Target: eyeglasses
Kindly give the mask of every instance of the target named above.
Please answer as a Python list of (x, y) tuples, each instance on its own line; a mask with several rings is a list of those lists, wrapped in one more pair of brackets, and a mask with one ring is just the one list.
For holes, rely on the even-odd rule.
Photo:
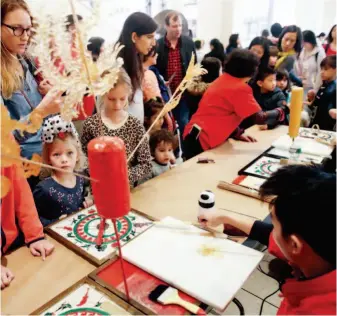
[(24, 32), (26, 32), (27, 36), (31, 36), (32, 30), (32, 28), (30, 27), (26, 29), (25, 29), (21, 27), (15, 27), (8, 25), (4, 23), (1, 24), (7, 27), (13, 31), (14, 36), (15, 36), (19, 37), (23, 35)]

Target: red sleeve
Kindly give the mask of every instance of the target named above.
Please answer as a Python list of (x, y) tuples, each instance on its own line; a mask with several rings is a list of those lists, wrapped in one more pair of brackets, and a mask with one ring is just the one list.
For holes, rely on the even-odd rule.
[(287, 260), (276, 243), (273, 236), (273, 233), (271, 233), (269, 239), (269, 244), (268, 249), (269, 253), (279, 258), (280, 259), (287, 261)]
[(252, 89), (247, 85), (249, 84), (245, 84), (242, 88), (237, 91), (236, 92), (234, 96), (235, 100), (234, 106), (234, 110), (237, 114), (243, 120), (248, 117), (262, 110), (260, 106), (256, 101), (253, 95)]
[(22, 169), (17, 167), (18, 166), (13, 166), (13, 186), (14, 192), (15, 214), (18, 221), (18, 224), (22, 231), (25, 237), (25, 243), (28, 244), (35, 240), (44, 238), (43, 227), (39, 219), (36, 207), (34, 201), (33, 196), (27, 181), (23, 174)]

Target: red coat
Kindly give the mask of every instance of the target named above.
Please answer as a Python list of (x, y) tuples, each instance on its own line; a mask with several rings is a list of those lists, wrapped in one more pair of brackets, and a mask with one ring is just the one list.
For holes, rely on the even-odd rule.
[(10, 190), (6, 196), (2, 198), (1, 205), (1, 229), (4, 234), (4, 238), (0, 241), (3, 247), (4, 254), (10, 246), (19, 235), (19, 227), (24, 235), (26, 244), (29, 244), (33, 242), (44, 238), (43, 227), (39, 219), (32, 193), (27, 181), (24, 176), (22, 170), (15, 165), (5, 168), (1, 168), (1, 174), (9, 179), (11, 183), (11, 187)]
[[(309, 280), (304, 280), (300, 281), (295, 279), (287, 279), (281, 289), (284, 298), (278, 311), (278, 315), (336, 315), (336, 270), (333, 271), (316, 278)], [(282, 259), (285, 259), (283, 255), (274, 240), (271, 233), (269, 244), (269, 252)]]

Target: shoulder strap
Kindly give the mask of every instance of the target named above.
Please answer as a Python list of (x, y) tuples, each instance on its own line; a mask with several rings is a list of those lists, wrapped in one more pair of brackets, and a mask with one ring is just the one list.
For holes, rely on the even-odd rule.
[(317, 64), (318, 58), (319, 52), (318, 51), (315, 55), (315, 60)]

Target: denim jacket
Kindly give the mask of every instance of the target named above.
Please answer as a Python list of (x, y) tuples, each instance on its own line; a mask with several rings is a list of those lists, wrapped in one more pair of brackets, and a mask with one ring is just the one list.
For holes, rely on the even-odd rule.
[[(22, 89), (23, 93), (19, 90), (15, 91), (12, 95), (10, 99), (6, 99), (2, 97), (3, 102), (9, 112), (11, 118), (17, 120), (26, 121), (31, 112), (35, 109), (42, 99), (42, 97), (38, 90), (38, 85), (33, 75), (29, 69), (28, 63), (23, 59), (21, 62), (24, 70), (24, 79)], [(19, 131), (14, 131), (14, 136), (20, 146), (21, 150), (21, 156), (30, 159), (33, 153), (41, 154), (42, 148), (42, 143), (41, 136), (42, 128), (38, 132), (34, 133), (26, 133), (26, 132), (21, 135)], [(30, 102), (30, 105), (23, 94), (24, 93)]]

